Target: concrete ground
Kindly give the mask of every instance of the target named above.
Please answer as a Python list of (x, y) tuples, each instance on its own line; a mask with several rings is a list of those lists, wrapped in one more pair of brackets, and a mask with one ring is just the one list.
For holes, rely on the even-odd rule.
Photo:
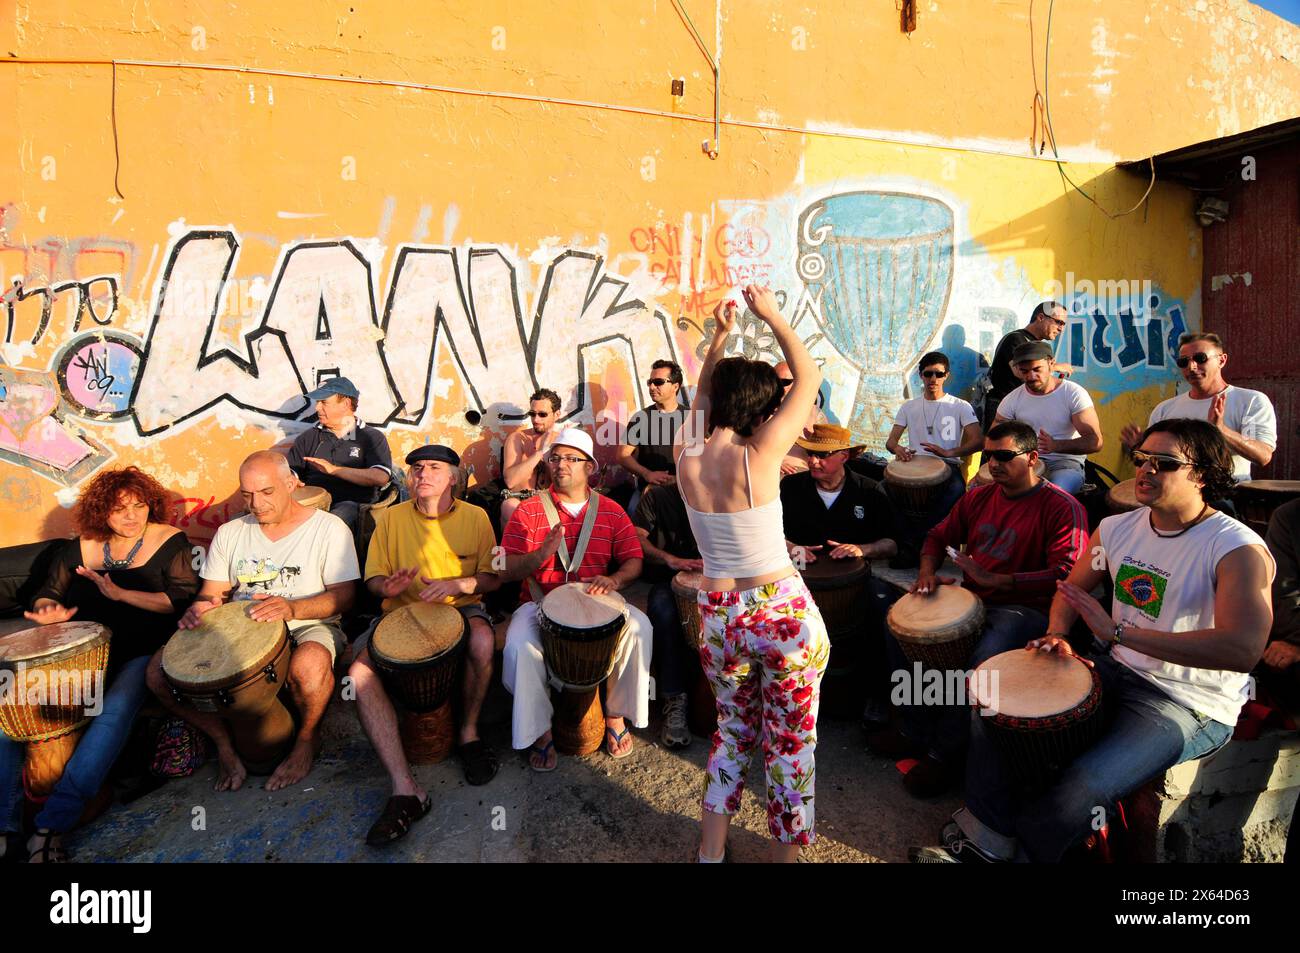
[[(602, 752), (583, 758), (561, 757), (557, 772), (532, 773), (522, 756), (509, 750), (509, 697), (497, 682), (485, 707), (481, 732), (502, 758), (502, 769), (490, 784), (477, 788), (464, 784), (461, 766), (454, 759), (414, 769), (417, 778), (433, 796), (434, 808), (404, 839), (384, 849), (369, 848), (362, 840), (391, 792), (350, 704), (337, 699), (326, 716), (323, 754), (307, 780), (291, 789), (269, 794), (262, 778), (251, 778), (240, 792), (214, 793), (215, 760), (189, 778), (176, 780), (128, 805), (115, 804), (104, 816), (66, 839), (71, 856), (78, 861), (328, 862), (339, 861), (624, 861), (679, 862), (692, 859), (698, 842), (700, 801), (708, 741), (697, 737), (688, 749), (666, 750), (658, 744), (657, 706), (650, 728), (637, 732), (634, 753), (616, 763)], [(958, 804), (956, 796), (918, 802), (905, 792), (894, 763), (866, 753), (859, 724), (820, 719), (816, 787), (818, 840), (803, 856), (813, 862), (904, 862), (909, 845), (935, 842), (939, 829)], [(734, 861), (762, 861), (770, 840), (763, 811), (761, 755), (756, 755), (749, 777), (759, 791), (747, 790), (728, 844)], [(644, 586), (628, 595), (643, 604)]]

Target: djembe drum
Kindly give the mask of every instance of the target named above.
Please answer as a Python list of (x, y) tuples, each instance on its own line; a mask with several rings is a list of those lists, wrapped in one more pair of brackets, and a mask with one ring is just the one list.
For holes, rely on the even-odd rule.
[(1136, 479), (1129, 479), (1117, 483), (1108, 490), (1105, 497), (1108, 510), (1113, 514), (1121, 514), (1135, 510), (1142, 506), (1136, 496)]
[(954, 232), (954, 216), (951, 208), (939, 200), (901, 192), (842, 192), (818, 200), (803, 210), (796, 224), (796, 271), (811, 297), (820, 301), (821, 329), (842, 356), (861, 371), (848, 428), (873, 443), (883, 444), (901, 398), (905, 376), (942, 322), (952, 284)]
[(866, 624), (867, 583), (871, 575), (871, 565), (863, 558), (831, 559), (824, 554), (801, 570), (801, 575), (820, 611), (830, 642), (830, 659), (822, 679), (821, 710), (834, 719), (858, 718), (865, 703), (866, 688), (862, 662), (864, 651), (862, 630)]
[(8, 673), (0, 700), (0, 729), (13, 740), (26, 743), (23, 779), (28, 798), (38, 803), (47, 798), (57, 784), (90, 720), (86, 702), (102, 701), (106, 687), (104, 682), (112, 633), (105, 627), (89, 621), (69, 621), (34, 627), (0, 637), (0, 672)]
[(332, 504), (332, 497), (330, 493), (321, 487), (311, 486), (302, 486), (295, 489), (292, 493), (294, 500), (302, 505), (328, 512)]
[(1266, 533), (1269, 521), (1274, 510), (1283, 504), (1300, 496), (1300, 481), (1280, 480), (1250, 480), (1238, 484), (1235, 493), (1236, 501), (1242, 517), (1249, 526), (1262, 536)]
[(925, 516), (933, 509), (952, 473), (951, 466), (938, 457), (919, 454), (909, 461), (892, 460), (885, 466), (884, 483), (889, 496), (900, 509), (911, 515)]
[(1076, 657), (1055, 652), (1016, 649), (993, 656), (978, 667), (969, 679), (969, 693), (973, 705), (979, 710), (990, 738), (1002, 753), (1016, 781), (1033, 789), (1045, 786), (1070, 761), (1099, 738), (1102, 730), (1100, 676)]
[(605, 725), (598, 689), (612, 671), (628, 624), (626, 601), (616, 592), (592, 595), (586, 583), (567, 583), (553, 590), (544, 597), (536, 613), (547, 672), (551, 685), (559, 689), (554, 699), (553, 736), (557, 752), (569, 755), (586, 755), (598, 750), (604, 737)]
[[(986, 461), (971, 479), (969, 484), (969, 488), (974, 488), (978, 486), (986, 485), (994, 482), (990, 472), (990, 464)], [(1045, 462), (1041, 458), (1034, 464), (1034, 473), (1041, 479), (1045, 479), (1047, 474), (1047, 467)]]
[(433, 764), (445, 759), (453, 747), (454, 725), (451, 701), (454, 688), (459, 683), (460, 665), (463, 659), (467, 626), (464, 618), (456, 607), (444, 604), (419, 603), (398, 608), (386, 615), (377, 626), (369, 643), (370, 657), (390, 697), (404, 708), (399, 727), (404, 751), (412, 764)]
[(887, 626), (904, 654), (910, 660), (938, 670), (964, 669), (982, 633), (985, 616), (982, 601), (973, 593), (958, 585), (939, 585), (932, 594), (907, 594), (894, 603), (887, 616)]
[(702, 573), (682, 571), (673, 576), (671, 584), (678, 608), (684, 636), (689, 649), (688, 678), (690, 685), (688, 692), (688, 724), (692, 733), (702, 737), (711, 737), (717, 728), (716, 705), (715, 696), (702, 667), (700, 656), (702, 640), (702, 627), (698, 597), (703, 576)]
[(286, 683), (291, 647), (284, 621), (259, 622), (247, 615), (255, 603), (242, 600), (220, 605), (200, 615), (197, 628), (177, 631), (168, 641), (162, 652), (162, 668), (176, 702), (200, 712), (218, 715), (228, 723), (236, 751), (251, 774), (269, 774), (288, 751), (294, 736), (293, 718), (277, 696)]

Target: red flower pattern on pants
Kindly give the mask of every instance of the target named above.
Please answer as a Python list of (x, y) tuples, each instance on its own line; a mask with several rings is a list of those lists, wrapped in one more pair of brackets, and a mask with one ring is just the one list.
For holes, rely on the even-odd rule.
[(814, 840), (814, 758), (820, 681), (829, 657), (829, 642), (821, 615), (799, 575), (793, 575), (776, 583), (740, 592), (699, 594), (702, 627), (700, 657), (715, 696), (719, 722), (709, 757), (703, 806), (710, 813), (733, 814), (739, 811), (747, 766), (761, 729), (767, 790), (766, 805), (770, 834), (780, 842), (805, 845)]

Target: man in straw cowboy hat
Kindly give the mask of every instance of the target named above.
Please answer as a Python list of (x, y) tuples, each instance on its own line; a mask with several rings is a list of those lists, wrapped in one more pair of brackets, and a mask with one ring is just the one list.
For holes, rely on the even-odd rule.
[[(820, 422), (812, 427), (810, 436), (798, 438), (797, 444), (807, 455), (809, 470), (783, 478), (780, 487), (785, 538), (800, 569), (820, 560), (881, 559), (897, 555), (896, 526), (891, 505), (876, 481), (847, 469), (846, 464), (862, 450), (846, 427)], [(873, 730), (888, 719), (888, 671), (886, 662), (884, 616), (898, 595), (887, 583), (869, 578), (862, 589), (860, 606), (862, 662), (854, 677), (867, 683), (865, 720)]]

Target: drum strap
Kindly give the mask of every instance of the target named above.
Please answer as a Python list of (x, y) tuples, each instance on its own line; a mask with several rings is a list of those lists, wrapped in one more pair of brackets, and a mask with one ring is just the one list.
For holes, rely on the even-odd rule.
[[(560, 563), (564, 569), (566, 580), (570, 574), (580, 568), (594, 528), (600, 495), (591, 490), (586, 511), (572, 557), (570, 557), (565, 540), (561, 539), (557, 555)], [(553, 528), (561, 521), (550, 492), (538, 493), (548, 524), (548, 528)], [(540, 606), (542, 599), (542, 592), (534, 577), (529, 576), (527, 581), (533, 600)]]

